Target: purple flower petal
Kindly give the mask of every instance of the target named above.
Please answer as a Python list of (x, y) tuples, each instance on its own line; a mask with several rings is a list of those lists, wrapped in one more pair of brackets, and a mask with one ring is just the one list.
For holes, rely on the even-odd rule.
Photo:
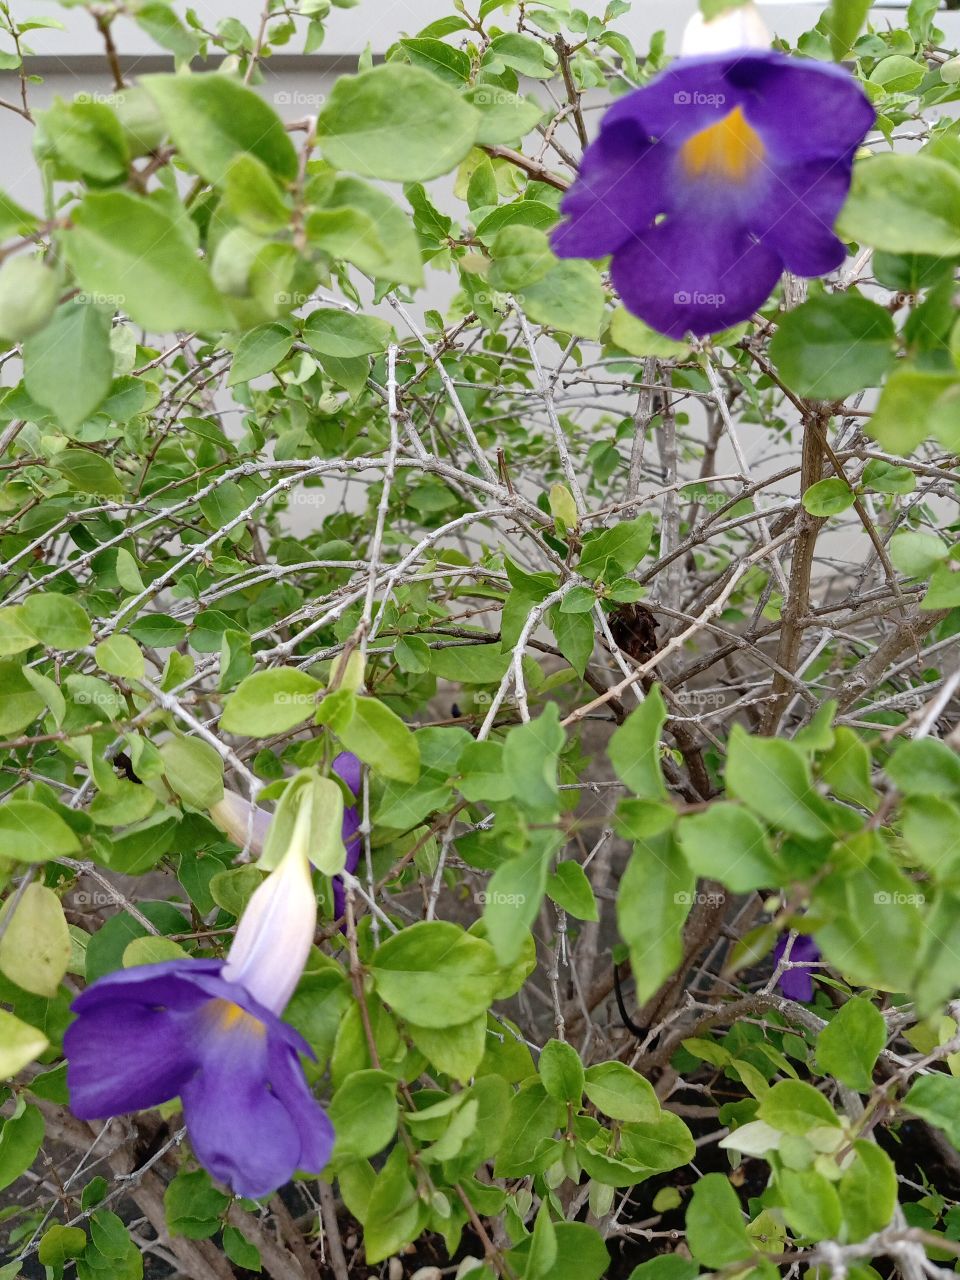
[(554, 253), (560, 257), (602, 257), (617, 250), (636, 233), (644, 231), (660, 211), (666, 168), (673, 160), (665, 150), (653, 145), (633, 121), (625, 120), (605, 127), (599, 137), (585, 152), (578, 180), (563, 199), (561, 210), (569, 218), (554, 231), (551, 242)]
[(236, 1193), (258, 1199), (288, 1181), (297, 1167), (300, 1151), (300, 1139), (296, 1120), (271, 1090), (268, 1072), (269, 1033), (265, 1026), (244, 1012), (237, 1013), (225, 1002), (215, 1002), (198, 1014), (194, 1033), (201, 1047), (202, 1067), (185, 1085), (181, 1093), (186, 1124), (193, 1150), (203, 1165)]
[(832, 228), (849, 189), (853, 154), (874, 120), (874, 111), (856, 81), (842, 68), (765, 51), (736, 50), (722, 55), (680, 59), (648, 85), (620, 99), (605, 114), (599, 138), (585, 152), (581, 174), (560, 206), (567, 219), (553, 233), (552, 244), (558, 256), (595, 258), (613, 254), (612, 275), (626, 307), (654, 328), (674, 338), (716, 332), (747, 319), (768, 297), (784, 268), (806, 276), (822, 275), (841, 264), (845, 249)]
[(731, 216), (702, 221), (690, 210), (682, 216), (668, 218), (615, 255), (612, 266), (612, 279), (626, 307), (651, 327), (678, 340), (689, 331), (699, 336), (724, 329), (749, 316), (764, 302), (780, 278), (781, 261), (773, 251), (757, 241)]
[[(79, 1119), (99, 1119), (156, 1106), (177, 1096), (199, 1063), (189, 1035), (192, 1013), (155, 1008), (121, 999), (95, 1005), (71, 1024), (64, 1037), (64, 1050), (68, 1060), (67, 1079), (72, 1111)], [(202, 1002), (208, 998), (192, 987), (193, 996)]]
[(325, 1112), (310, 1091), (296, 1055), (283, 1045), (271, 1040), (269, 1048), (269, 1076), (273, 1091), (285, 1108), (296, 1120), (301, 1145), (296, 1167), (305, 1172), (320, 1173), (329, 1162), (334, 1140), (334, 1127)]
[(804, 166), (773, 173), (762, 197), (749, 215), (750, 228), (760, 240), (780, 256), (786, 269), (802, 276), (818, 276), (834, 270), (843, 263), (847, 248), (832, 229), (836, 214), (846, 197), (850, 182), (849, 168), (830, 160), (810, 162)]
[[(778, 980), (777, 985), (786, 998), (802, 1003), (808, 1003), (813, 1000), (814, 988), (812, 970), (817, 967), (821, 957), (821, 952), (815, 941), (810, 935), (798, 934), (794, 939), (788, 963), (809, 965), (810, 969), (794, 968), (785, 970)], [(783, 933), (778, 940), (773, 955), (775, 968), (785, 956), (789, 933)]]
[(761, 134), (765, 144), (777, 160), (803, 163), (810, 159), (841, 158), (849, 165), (858, 146), (874, 122), (875, 112), (865, 94), (850, 73), (840, 66), (769, 52), (736, 59), (730, 64), (726, 79), (745, 106), (746, 117)]
[(361, 763), (355, 755), (348, 751), (343, 751), (337, 755), (333, 762), (332, 769), (348, 787), (355, 797), (359, 795), (361, 784)]

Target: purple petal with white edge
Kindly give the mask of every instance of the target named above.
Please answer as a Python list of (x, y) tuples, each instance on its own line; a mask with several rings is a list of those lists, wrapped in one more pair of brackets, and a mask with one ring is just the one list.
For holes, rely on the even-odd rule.
[(196, 1156), (209, 1171), (238, 1194), (257, 1199), (287, 1182), (296, 1169), (302, 1147), (296, 1120), (269, 1088), (269, 1028), (242, 1013), (239, 1018), (217, 1008), (198, 1013), (195, 1033), (201, 1045), (202, 1067), (185, 1085), (181, 1093), (189, 1138)]
[[(115, 996), (108, 1003), (100, 1004), (81, 1014), (69, 1027), (64, 1038), (64, 1051), (68, 1061), (67, 1080), (72, 1113), (81, 1119), (99, 1119), (153, 1107), (176, 1097), (197, 1067), (199, 1060), (189, 1035), (194, 1012), (151, 1007)], [(193, 996), (205, 1002), (208, 998), (192, 987)]]
[(551, 246), (556, 256), (598, 258), (614, 252), (634, 234), (645, 229), (662, 209), (669, 155), (654, 145), (632, 120), (604, 124), (600, 136), (585, 150), (578, 180), (562, 199), (561, 211), (567, 217), (552, 233)]
[(262, 1006), (274, 1013), (282, 1012), (301, 976), (314, 939), (317, 915), (317, 904), (308, 861), (299, 849), (292, 848), (252, 895), (242, 916), (223, 971), (223, 978), (242, 987)]
[(334, 1131), (332, 1123), (311, 1092), (296, 1054), (272, 1039), (269, 1045), (269, 1078), (274, 1093), (295, 1120), (300, 1137), (301, 1145), (297, 1168), (305, 1172), (320, 1173), (329, 1161), (334, 1141)]
[(612, 279), (627, 309), (657, 331), (679, 340), (691, 331), (697, 337), (722, 330), (747, 319), (769, 296), (781, 275), (781, 259), (770, 249), (754, 240), (734, 215), (689, 208), (680, 216), (669, 217), (613, 255)]
[(759, 133), (775, 164), (785, 161), (803, 163), (811, 159), (844, 158), (848, 163), (876, 119), (874, 109), (851, 73), (839, 66), (771, 52), (740, 57), (731, 64), (726, 76), (732, 94), (742, 102), (747, 119)]
[(802, 276), (819, 276), (836, 269), (846, 258), (846, 248), (832, 228), (850, 188), (850, 166), (838, 161), (815, 161), (774, 172), (763, 194), (749, 216), (750, 229), (770, 248), (780, 256), (787, 270)]
[(361, 784), (361, 762), (354, 754), (348, 751), (343, 751), (336, 756), (333, 762), (332, 769), (348, 787), (355, 797), (359, 795)]

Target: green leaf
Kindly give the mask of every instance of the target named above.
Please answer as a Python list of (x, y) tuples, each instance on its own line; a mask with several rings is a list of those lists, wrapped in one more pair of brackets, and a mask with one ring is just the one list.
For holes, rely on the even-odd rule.
[(960, 756), (945, 743), (934, 739), (925, 738), (911, 741), (901, 741), (886, 765), (886, 772), (901, 792), (911, 796), (915, 795), (941, 797), (960, 794)]
[(303, 337), (308, 346), (320, 354), (345, 359), (382, 353), (394, 338), (393, 328), (384, 321), (375, 317), (357, 314), (333, 308), (319, 308), (310, 314), (303, 326)]
[(44, 708), (45, 702), (25, 676), (20, 664), (11, 659), (0, 660), (0, 734), (7, 735), (16, 733), (34, 721)]
[(619, 932), (630, 948), (632, 967), (639, 1003), (650, 998), (681, 961), (683, 952), (683, 926), (694, 900), (695, 878), (685, 864), (675, 843), (668, 835), (637, 842), (620, 883), (616, 907)]
[(769, 824), (808, 839), (815, 840), (827, 838), (831, 833), (825, 819), (826, 806), (813, 789), (807, 762), (801, 750), (789, 742), (750, 736), (740, 725), (735, 725), (731, 733), (727, 763), (726, 780), (729, 790)]
[(207, 181), (218, 184), (224, 181), (231, 164), (240, 153), (250, 153), (279, 179), (294, 180), (298, 166), (297, 152), (281, 119), (257, 93), (225, 75), (209, 73), (185, 75), (145, 75), (140, 81), (157, 105), (173, 140), (183, 158)]
[(891, 1158), (873, 1142), (859, 1139), (853, 1144), (854, 1160), (845, 1170), (837, 1187), (848, 1241), (857, 1242), (888, 1227), (892, 1220), (896, 1208), (898, 1187), (896, 1171)]
[(695, 1258), (711, 1269), (718, 1269), (749, 1257), (754, 1249), (746, 1229), (739, 1201), (727, 1178), (722, 1173), (709, 1173), (696, 1182), (686, 1216), (687, 1244)]
[(109, 392), (113, 377), (114, 358), (110, 345), (111, 314), (105, 309), (74, 299), (58, 307), (50, 323), (41, 330), (27, 338), (23, 345), (24, 378), (27, 391), (34, 401), (50, 411), (59, 424), (69, 431), (77, 427), (89, 417)]
[(876, 792), (870, 783), (871, 761), (869, 750), (854, 731), (839, 725), (834, 732), (834, 743), (830, 750), (819, 759), (821, 775), (832, 791), (842, 798), (851, 800), (869, 809), (873, 808), (877, 801)]
[(608, 754), (611, 763), (620, 780), (638, 797), (655, 800), (665, 798), (667, 793), (660, 766), (660, 734), (668, 716), (659, 686), (654, 685), (643, 701), (614, 732), (609, 741)]
[(764, 829), (750, 813), (740, 805), (716, 801), (701, 813), (681, 817), (677, 827), (677, 837), (687, 863), (696, 875), (718, 880), (736, 894), (778, 884), (781, 873), (770, 849)]
[(562, 861), (557, 864), (555, 872), (547, 877), (546, 890), (554, 902), (570, 914), (581, 920), (598, 921), (599, 913), (593, 890), (585, 873), (579, 863), (572, 861)]
[(799, 1080), (784, 1080), (775, 1084), (759, 1102), (757, 1117), (783, 1133), (804, 1136), (811, 1130), (824, 1126), (839, 1127), (840, 1121), (829, 1102), (811, 1085)]
[(117, 473), (107, 459), (89, 449), (77, 448), (66, 448), (55, 456), (54, 465), (70, 487), (82, 493), (93, 495), (101, 501), (123, 496), (123, 488)]
[(470, 77), (471, 63), (469, 55), (462, 50), (434, 38), (401, 39), (399, 44), (406, 52), (412, 64), (430, 71), (441, 79), (457, 88), (464, 86)]
[(204, 1239), (213, 1235), (221, 1227), (221, 1219), (230, 1204), (230, 1197), (217, 1190), (212, 1184), (209, 1176), (204, 1170), (188, 1171), (181, 1170), (168, 1185), (164, 1194), (164, 1208), (167, 1225), (172, 1236), (184, 1236), (191, 1239)]
[(954, 1147), (960, 1151), (960, 1078), (938, 1072), (917, 1078), (901, 1104), (904, 1108), (942, 1130)]
[(96, 646), (95, 655), (98, 666), (108, 673), (130, 680), (139, 680), (145, 675), (145, 664), (143, 654), (136, 642), (129, 636), (119, 633), (115, 633)]
[(263, 881), (263, 875), (258, 867), (249, 864), (219, 871), (210, 878), (207, 888), (214, 903), (239, 919), (253, 894)]
[(898, 571), (911, 577), (928, 577), (938, 565), (949, 556), (949, 547), (937, 535), (920, 531), (905, 531), (894, 535), (889, 544), (889, 552), (891, 560)]
[(690, 349), (689, 344), (673, 340), (652, 329), (621, 306), (615, 309), (611, 316), (609, 328), (609, 340), (624, 351), (632, 355), (640, 357), (652, 356), (666, 358), (676, 357), (683, 358), (689, 354)]
[(169, 738), (160, 745), (160, 753), (167, 782), (175, 793), (187, 804), (196, 809), (209, 809), (223, 799), (224, 792), (223, 781), (224, 765), (222, 756), (208, 743), (196, 737), (175, 736)]
[(95, 301), (126, 312), (134, 321), (155, 332), (175, 330), (216, 331), (230, 326), (230, 316), (211, 280), (207, 265), (199, 259), (179, 224), (154, 202), (125, 192), (89, 193), (71, 215), (71, 229), (62, 235), (63, 248), (79, 282)]
[(37, 257), (21, 255), (6, 260), (0, 268), (0, 335), (11, 341), (21, 341), (44, 327), (52, 316), (60, 292), (57, 275)]
[(425, 1209), (412, 1178), (405, 1149), (397, 1145), (377, 1176), (369, 1197), (364, 1222), (364, 1247), (366, 1264), (370, 1266), (394, 1255), (417, 1236), (422, 1227), (425, 1216)]
[(224, 1252), (230, 1260), (243, 1269), (253, 1271), (258, 1273), (262, 1271), (261, 1255), (259, 1249), (252, 1243), (236, 1228), (232, 1226), (228, 1226), (223, 1229), (222, 1240)]
[(653, 531), (653, 519), (649, 512), (634, 519), (624, 521), (610, 528), (586, 535), (577, 569), (583, 576), (593, 578), (605, 577), (613, 570), (617, 571), (617, 576), (632, 571), (647, 552), (651, 542)]
[(353, 698), (353, 715), (344, 723), (337, 723), (333, 727), (343, 746), (383, 777), (406, 783), (414, 783), (419, 779), (420, 763), (418, 742), (409, 727), (386, 705), (370, 697)]
[(522, 97), (494, 84), (480, 84), (466, 92), (463, 97), (480, 112), (480, 121), (475, 143), (480, 146), (491, 146), (515, 143), (519, 141), (534, 128), (544, 114), (543, 108), (531, 97)]
[(854, 167), (851, 192), (839, 218), (838, 235), (886, 251), (953, 257), (960, 255), (960, 174), (949, 163), (923, 156), (883, 154), (858, 162)]
[(595, 639), (593, 623), (589, 614), (564, 612), (557, 606), (550, 611), (549, 623), (561, 653), (575, 672), (582, 678), (594, 648)]
[(392, 1139), (397, 1129), (398, 1107), (396, 1096), (396, 1080), (385, 1071), (372, 1069), (353, 1072), (335, 1092), (329, 1106), (329, 1113), (336, 1136), (334, 1160), (344, 1156), (369, 1157), (382, 1150)]
[(274, 322), (256, 327), (244, 335), (237, 345), (228, 380), (228, 386), (234, 386), (271, 371), (285, 359), (293, 345), (294, 336), (288, 326), (278, 322)]
[[(355, 224), (361, 217), (376, 236), (376, 244), (368, 246), (367, 241), (347, 249), (341, 244), (339, 254), (373, 277), (416, 288), (423, 284), (423, 270), (419, 242), (408, 213), (403, 210), (384, 192), (356, 178), (343, 176), (336, 181), (328, 199), (327, 208), (318, 213), (350, 214)], [(308, 236), (316, 232), (316, 225), (312, 218), (308, 220)]]
[(609, 1061), (592, 1066), (586, 1071), (584, 1089), (588, 1098), (600, 1111), (616, 1120), (646, 1123), (657, 1122), (661, 1112), (660, 1104), (651, 1084), (643, 1077), (624, 1063), (617, 1061)]
[(42, 862), (52, 858), (69, 855), (79, 851), (80, 845), (75, 833), (56, 812), (44, 804), (16, 797), (0, 805), (0, 848), (5, 859), (23, 862)]
[(107, 183), (120, 180), (126, 176), (128, 164), (127, 151), (122, 129), (116, 116), (106, 103), (91, 101), (64, 102), (58, 99), (39, 118), (43, 136), (65, 165), (96, 181)]
[(24, 1022), (8, 1011), (0, 1009), (0, 1080), (9, 1079), (44, 1052), (48, 1045), (48, 1039), (40, 1030)]
[(67, 650), (80, 648), (90, 643), (92, 636), (92, 627), (86, 613), (80, 604), (69, 596), (52, 593), (34, 593), (28, 596), (23, 606), (23, 617), (26, 624), (42, 643), (56, 649)]
[(828, 35), (834, 60), (839, 63), (845, 59), (865, 20), (870, 8), (870, 0), (831, 0), (820, 21), (820, 27)]
[(558, 757), (566, 740), (564, 731), (559, 722), (559, 711), (556, 703), (551, 702), (546, 705), (538, 718), (510, 730), (503, 747), (503, 768), (513, 787), (513, 794), (518, 804), (532, 814), (546, 818), (556, 812), (559, 802), (558, 777)]
[[(508, 292), (515, 292), (544, 277), (553, 269), (557, 261), (550, 248), (549, 241), (545, 233), (534, 227), (522, 225), (509, 225), (498, 232), (491, 247), (492, 263), (488, 278), (492, 288)], [(575, 507), (571, 527), (577, 523)]]
[(400, 1016), (420, 1026), (439, 1028), (466, 1022), (487, 1010), (497, 989), (499, 977), (496, 955), (488, 943), (464, 933), (458, 926), (445, 922), (419, 922), (386, 940), (374, 955), (371, 968), (378, 994)]
[(16, 1180), (33, 1164), (44, 1138), (45, 1126), (42, 1114), (36, 1106), (28, 1105), (21, 1114), (6, 1120), (0, 1133), (0, 1190), (4, 1189)]
[(696, 1280), (699, 1273), (699, 1264), (678, 1254), (663, 1254), (651, 1259), (635, 1268), (631, 1273), (629, 1280)]
[(14, 900), (9, 898), (0, 914), (0, 920), (7, 924), (0, 942), (0, 971), (25, 991), (48, 997), (55, 996), (69, 964), (71, 953), (70, 935), (60, 900), (52, 890), (37, 883), (30, 883), (10, 916)]
[(842, 1219), (840, 1200), (835, 1187), (824, 1175), (813, 1169), (797, 1171), (785, 1167), (777, 1173), (777, 1184), (783, 1199), (783, 1215), (795, 1235), (815, 1240), (835, 1238), (839, 1233)]
[(818, 399), (841, 399), (853, 392), (879, 384), (893, 364), (895, 331), (891, 315), (883, 307), (853, 292), (816, 296), (783, 316), (770, 346), (770, 354), (787, 384), (800, 395)]
[(876, 408), (865, 428), (884, 448), (905, 456), (909, 454), (931, 434), (949, 449), (956, 449), (960, 441), (960, 382), (955, 374), (940, 371), (914, 368), (902, 363), (892, 372), (883, 390)]
[(427, 70), (394, 62), (375, 67), (356, 76), (338, 78), (317, 122), (317, 142), (326, 159), (338, 168), (376, 178), (404, 182), (420, 182), (449, 172), (464, 158), (474, 143), (480, 126), (481, 115), (458, 92)]
[(465, 1083), (475, 1075), (484, 1055), (487, 1039), (487, 1018), (483, 1013), (471, 1020), (452, 1027), (438, 1028), (428, 1028), (407, 1023), (407, 1029), (415, 1045), (439, 1071)]
[(804, 492), (802, 500), (805, 510), (813, 516), (824, 518), (841, 513), (854, 504), (855, 496), (846, 481), (838, 477), (829, 477), (815, 483)]
[(224, 200), (226, 205), (241, 224), (254, 232), (268, 236), (285, 229), (292, 218), (292, 210), (284, 199), (269, 169), (250, 152), (242, 152), (231, 160), (224, 176)]
[(188, 958), (188, 953), (174, 940), (161, 936), (148, 935), (133, 939), (124, 950), (122, 958), (122, 968), (130, 968), (152, 964), (162, 963), (171, 960), (182, 960)]
[(38, 643), (38, 639), (29, 628), (26, 622), (24, 607), (19, 605), (0, 608), (0, 655), (5, 656), (14, 655), (34, 647)]
[(825, 1075), (832, 1075), (850, 1088), (866, 1093), (873, 1088), (873, 1071), (878, 1056), (886, 1041), (886, 1025), (883, 1017), (869, 999), (857, 996), (848, 1000), (819, 1034), (816, 1043), (816, 1062), (819, 1071)]
[(606, 297), (599, 274), (590, 263), (578, 260), (560, 261), (544, 278), (524, 286), (521, 304), (527, 316), (538, 323), (580, 337), (596, 340), (599, 336), (605, 308)]
[(522, 1177), (536, 1169), (539, 1147), (553, 1136), (562, 1121), (564, 1108), (537, 1082), (523, 1084), (511, 1100), (503, 1140), (497, 1153), (494, 1169), (494, 1177)]
[(581, 1101), (585, 1078), (583, 1065), (577, 1052), (572, 1046), (560, 1040), (552, 1039), (543, 1047), (538, 1064), (539, 1073), (545, 1089), (550, 1096), (560, 1102), (568, 1102), (579, 1108)]
[(55, 1224), (44, 1233), (39, 1242), (38, 1251), (38, 1259), (45, 1266), (61, 1267), (67, 1260), (80, 1257), (87, 1245), (87, 1235), (80, 1227), (71, 1227)]
[(290, 730), (310, 718), (317, 709), (317, 695), (322, 687), (316, 679), (294, 668), (276, 668), (252, 674), (245, 678), (226, 701), (220, 723), (222, 731), (253, 737), (265, 737)]

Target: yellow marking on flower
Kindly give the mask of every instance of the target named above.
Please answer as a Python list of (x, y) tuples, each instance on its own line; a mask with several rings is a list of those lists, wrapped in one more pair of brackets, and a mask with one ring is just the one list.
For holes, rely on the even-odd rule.
[(243, 1009), (236, 1003), (222, 998), (218, 998), (211, 1001), (209, 1007), (209, 1014), (215, 1020), (218, 1030), (228, 1032), (244, 1031), (262, 1036), (266, 1033), (266, 1029), (261, 1021)]
[(749, 178), (764, 156), (764, 146), (759, 136), (749, 123), (738, 106), (717, 122), (701, 130), (686, 140), (680, 150), (681, 162), (688, 176), (694, 178), (708, 177), (739, 183)]

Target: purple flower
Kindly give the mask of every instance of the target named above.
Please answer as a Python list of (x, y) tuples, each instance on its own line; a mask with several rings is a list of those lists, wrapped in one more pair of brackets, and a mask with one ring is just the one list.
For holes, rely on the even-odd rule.
[[(252, 815), (250, 803), (236, 792), (225, 790), (223, 799), (209, 811), (213, 820), (240, 847), (248, 846), (253, 857), (261, 855), (272, 815), (264, 809), (254, 805)], [(357, 869), (361, 848), (359, 811), (356, 806), (346, 805), (344, 809), (341, 837), (346, 850), (345, 870), (351, 874)], [(361, 783), (361, 763), (352, 752), (343, 751), (333, 760), (332, 769), (356, 798), (359, 794)], [(345, 905), (344, 890), (339, 876), (333, 876), (334, 919), (343, 917)]]
[(612, 254), (612, 279), (627, 309), (655, 329), (674, 338), (716, 332), (746, 319), (768, 298), (784, 268), (801, 276), (820, 276), (840, 266), (846, 251), (832, 227), (849, 190), (854, 153), (874, 121), (874, 111), (854, 79), (841, 67), (757, 49), (735, 49), (721, 54), (680, 58), (645, 87), (624, 96), (605, 113), (599, 136), (584, 154), (580, 175), (560, 206), (567, 219), (553, 233), (552, 246), (559, 257), (601, 258)]
[[(359, 861), (361, 845), (360, 830), (360, 815), (356, 806), (345, 806), (342, 829), (342, 838), (346, 851), (345, 870), (351, 874), (355, 872)], [(351, 753), (342, 751), (333, 762), (333, 769), (356, 798), (359, 794), (361, 783), (361, 771), (359, 759)], [(339, 876), (334, 876), (332, 882), (334, 905), (333, 915), (336, 920), (345, 914), (345, 894), (342, 882)]]
[(821, 953), (815, 941), (811, 936), (804, 934), (782, 933), (779, 938), (774, 951), (774, 961), (775, 969), (784, 960), (789, 940), (793, 939), (788, 960), (789, 964), (803, 965), (808, 967), (785, 969), (777, 981), (777, 985), (784, 996), (792, 1000), (804, 1003), (812, 1002), (814, 989), (812, 971), (819, 966)]
[[(297, 1169), (319, 1174), (329, 1161), (334, 1136), (331, 1123), (309, 1090), (298, 1054), (313, 1054), (305, 1039), (279, 1019), (304, 969), (316, 929), (317, 905), (305, 841), (295, 835), (289, 848), (252, 896), (240, 920), (227, 960), (183, 959), (111, 973), (91, 985), (71, 1006), (77, 1016), (64, 1037), (71, 1108), (80, 1119), (102, 1118), (156, 1106), (179, 1095), (193, 1150), (202, 1164), (237, 1193), (257, 1199), (288, 1181)], [(221, 821), (241, 813), (231, 803)]]

